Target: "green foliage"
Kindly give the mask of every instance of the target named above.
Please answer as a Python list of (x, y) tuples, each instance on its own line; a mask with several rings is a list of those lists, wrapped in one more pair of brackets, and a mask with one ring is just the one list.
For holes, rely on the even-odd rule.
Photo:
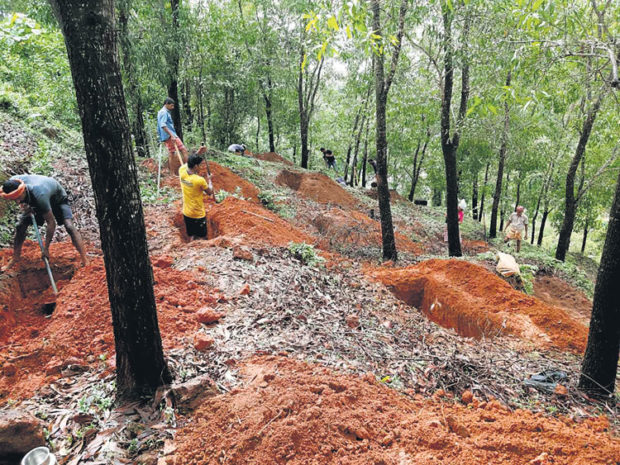
[(519, 266), (520, 269), (520, 273), (525, 293), (529, 295), (533, 295), (534, 291), (534, 282), (536, 274), (538, 271), (538, 266), (529, 264), (523, 264)]
[(157, 180), (150, 177), (145, 177), (140, 180), (140, 193), (143, 204), (162, 205), (169, 204), (179, 199), (180, 197), (179, 191), (166, 186), (160, 186), (159, 194), (157, 188)]
[(324, 258), (319, 256), (313, 246), (305, 243), (300, 243), (290, 242), (288, 248), (289, 252), (297, 259), (306, 265), (313, 267), (320, 265), (325, 261)]
[(217, 203), (221, 203), (222, 202), (228, 197), (234, 197), (242, 200), (246, 200), (245, 199), (242, 195), (242, 193), (241, 189), (238, 185), (234, 193), (230, 193), (225, 190), (219, 190), (219, 191), (215, 193), (215, 198)]
[(78, 403), (78, 408), (81, 413), (90, 413), (102, 416), (104, 412), (110, 410), (114, 402), (114, 383), (99, 383), (90, 388), (80, 399)]

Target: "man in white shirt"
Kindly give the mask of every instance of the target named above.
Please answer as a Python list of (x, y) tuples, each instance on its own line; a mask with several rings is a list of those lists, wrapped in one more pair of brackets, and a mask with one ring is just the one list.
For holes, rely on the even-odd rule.
[(504, 241), (505, 243), (512, 239), (512, 240), (516, 240), (517, 246), (517, 252), (520, 252), (521, 242), (524, 237), (527, 238), (527, 231), (528, 219), (524, 212), (524, 206), (517, 206), (516, 211), (511, 214), (504, 231), (505, 235)]

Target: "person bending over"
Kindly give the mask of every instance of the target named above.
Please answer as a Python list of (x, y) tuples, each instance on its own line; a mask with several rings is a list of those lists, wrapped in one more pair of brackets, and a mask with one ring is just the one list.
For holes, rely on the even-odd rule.
[(87, 262), (84, 244), (81, 236), (73, 222), (73, 215), (69, 203), (66, 191), (58, 181), (50, 177), (37, 175), (20, 175), (12, 177), (3, 183), (0, 189), (0, 197), (9, 200), (14, 200), (20, 205), (22, 213), (16, 228), (13, 257), (5, 269), (9, 269), (21, 259), (21, 252), (28, 228), (32, 223), (31, 213), (33, 213), (38, 226), (46, 225), (46, 230), (43, 254), (49, 260), (49, 248), (55, 232), (57, 224), (64, 226), (81, 258), (81, 265), (84, 266)]

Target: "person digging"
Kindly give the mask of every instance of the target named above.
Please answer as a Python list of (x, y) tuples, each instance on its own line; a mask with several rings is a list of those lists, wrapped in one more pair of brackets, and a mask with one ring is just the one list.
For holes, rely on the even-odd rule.
[(516, 240), (516, 251), (520, 252), (522, 238), (527, 236), (527, 231), (528, 219), (524, 212), (524, 206), (517, 206), (516, 210), (510, 216), (504, 231), (505, 235), (504, 240), (504, 244), (511, 240)]
[(0, 195), (3, 199), (16, 201), (20, 206), (22, 214), (16, 227), (13, 256), (10, 262), (3, 268), (4, 272), (20, 261), (22, 248), (28, 228), (32, 223), (32, 213), (38, 226), (46, 225), (45, 241), (42, 253), (43, 257), (49, 259), (49, 248), (55, 232), (57, 224), (64, 226), (71, 239), (74, 246), (80, 255), (81, 266), (86, 265), (87, 261), (84, 244), (81, 236), (73, 222), (73, 215), (69, 203), (66, 191), (59, 182), (50, 177), (37, 175), (20, 175), (12, 177), (3, 183), (0, 189)]
[(201, 155), (207, 151), (206, 147), (201, 146), (197, 152), (188, 158), (188, 162), (180, 167), (179, 171), (179, 175), (183, 198), (183, 215), (187, 234), (191, 241), (196, 239), (207, 238), (206, 213), (203, 198), (204, 195), (212, 195), (212, 190), (206, 180), (198, 174), (201, 165), (204, 161)]

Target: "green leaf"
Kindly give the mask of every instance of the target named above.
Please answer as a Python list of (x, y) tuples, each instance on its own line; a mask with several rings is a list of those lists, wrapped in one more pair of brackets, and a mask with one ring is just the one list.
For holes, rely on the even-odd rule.
[(316, 24), (318, 20), (317, 18), (313, 18), (306, 26), (305, 31), (307, 32), (312, 28), (314, 27), (316, 30)]
[(336, 18), (332, 15), (328, 20), (328, 27), (336, 31), (340, 30), (339, 29), (339, 26)]
[(347, 25), (346, 30), (347, 38), (350, 39), (352, 38), (352, 35), (351, 30), (349, 25)]
[(307, 65), (307, 54), (304, 54), (304, 57), (302, 61), (301, 66), (302, 71), (304, 70), (306, 65)]

